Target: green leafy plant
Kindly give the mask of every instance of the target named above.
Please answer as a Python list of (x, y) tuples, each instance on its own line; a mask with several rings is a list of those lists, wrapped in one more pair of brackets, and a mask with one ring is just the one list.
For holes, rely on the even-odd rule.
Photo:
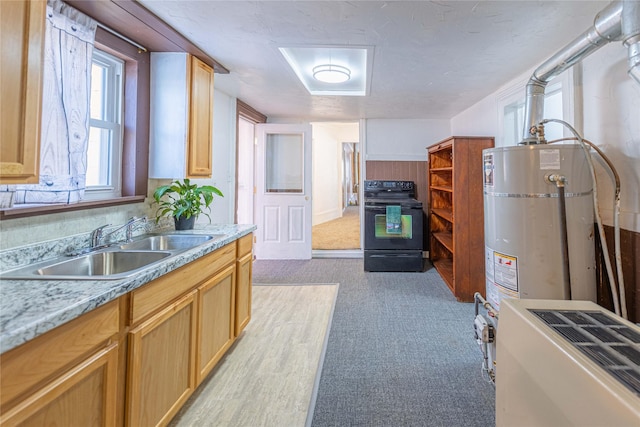
[(198, 215), (202, 213), (211, 219), (207, 212), (203, 212), (206, 208), (210, 213), (210, 206), (215, 195), (224, 197), (222, 193), (218, 188), (208, 185), (199, 186), (191, 183), (189, 179), (185, 178), (184, 180), (175, 180), (171, 184), (158, 187), (154, 192), (153, 196), (156, 204), (160, 205), (156, 213), (156, 223), (161, 217), (188, 218)]

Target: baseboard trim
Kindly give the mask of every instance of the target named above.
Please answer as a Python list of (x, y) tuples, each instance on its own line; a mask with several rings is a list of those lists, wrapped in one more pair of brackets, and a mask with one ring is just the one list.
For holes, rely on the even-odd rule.
[(312, 250), (312, 258), (363, 258), (363, 251), (358, 249), (359, 250)]

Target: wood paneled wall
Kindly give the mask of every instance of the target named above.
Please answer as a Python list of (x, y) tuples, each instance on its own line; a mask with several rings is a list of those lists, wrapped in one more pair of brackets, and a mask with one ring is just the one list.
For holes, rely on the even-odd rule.
[[(628, 317), (630, 321), (635, 323), (640, 322), (640, 233), (622, 229), (620, 229), (620, 236), (621, 256), (623, 275), (626, 293), (626, 298)], [(611, 293), (607, 273), (605, 268), (603, 254), (599, 238), (596, 239), (596, 260), (598, 295), (597, 303), (613, 312), (613, 305), (611, 301)], [(610, 258), (612, 266), (615, 272), (614, 245), (614, 231), (612, 226), (604, 226), (608, 248), (611, 255)]]
[(416, 199), (423, 202), (423, 210), (427, 213), (427, 199), (428, 193), (427, 170), (427, 162), (425, 158), (425, 161), (366, 161), (366, 180), (371, 180), (375, 179), (384, 180), (401, 180), (414, 181), (416, 185)]

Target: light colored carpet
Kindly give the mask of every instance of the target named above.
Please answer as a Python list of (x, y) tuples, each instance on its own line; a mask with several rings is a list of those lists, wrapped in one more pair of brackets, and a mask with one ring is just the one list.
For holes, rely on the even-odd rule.
[(361, 249), (360, 238), (360, 225), (359, 206), (350, 206), (345, 209), (342, 217), (313, 226), (312, 231), (312, 249), (317, 250), (338, 250)]
[(254, 283), (252, 305), (252, 319), (240, 337), (214, 370), (171, 422), (172, 426), (277, 427), (304, 427), (310, 410), (315, 404), (315, 395), (332, 315), (338, 289), (338, 284), (278, 285), (260, 286)]

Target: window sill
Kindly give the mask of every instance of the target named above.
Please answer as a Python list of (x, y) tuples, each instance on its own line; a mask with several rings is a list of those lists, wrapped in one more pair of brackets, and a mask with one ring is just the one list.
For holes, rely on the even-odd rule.
[(88, 201), (72, 204), (62, 204), (44, 205), (25, 207), (15, 207), (8, 209), (4, 209), (0, 210), (0, 220), (6, 220), (58, 213), (114, 206), (127, 204), (140, 203), (145, 200), (146, 196), (128, 196), (115, 199)]

